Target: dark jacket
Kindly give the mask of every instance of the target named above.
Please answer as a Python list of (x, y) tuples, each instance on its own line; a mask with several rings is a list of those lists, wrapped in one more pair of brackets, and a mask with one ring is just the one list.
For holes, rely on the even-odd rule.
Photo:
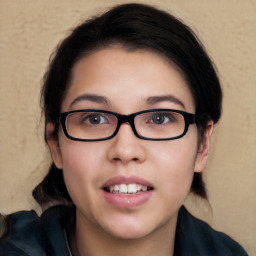
[[(50, 256), (70, 256), (65, 234), (65, 229), (75, 213), (74, 207), (58, 206), (50, 208), (39, 217), (34, 211), (21, 211), (10, 215), (11, 225), (11, 229), (10, 233), (7, 237), (0, 240), (0, 256), (41, 256), (45, 255)], [(235, 255), (240, 256), (247, 255), (239, 244), (223, 233), (215, 231), (206, 223), (194, 217), (182, 206), (179, 212), (176, 235), (174, 256), (212, 256), (210, 255), (227, 256)]]

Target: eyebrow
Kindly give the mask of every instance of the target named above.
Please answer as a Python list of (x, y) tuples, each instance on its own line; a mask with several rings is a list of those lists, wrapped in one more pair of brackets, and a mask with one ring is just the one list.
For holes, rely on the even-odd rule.
[[(82, 95), (81, 95), (76, 98), (71, 102), (70, 107), (77, 103), (81, 101), (88, 101), (101, 104), (110, 105), (111, 105), (110, 101), (105, 97), (103, 96), (92, 94), (84, 94)], [(179, 99), (172, 95), (164, 95), (162, 96), (152, 96), (147, 98), (146, 101), (147, 104), (155, 104), (160, 102), (167, 101), (172, 102), (181, 106), (184, 108), (185, 108), (185, 106), (182, 101), (179, 100)]]
[(160, 102), (167, 101), (172, 102), (181, 106), (184, 108), (185, 108), (185, 107), (184, 103), (174, 96), (172, 95), (164, 95), (162, 96), (154, 96), (147, 98), (146, 102), (148, 103), (146, 104), (155, 104)]
[(93, 94), (84, 94), (82, 95), (81, 95), (76, 98), (71, 102), (70, 107), (77, 103), (81, 101), (88, 101), (101, 104), (110, 105), (110, 102), (106, 97)]

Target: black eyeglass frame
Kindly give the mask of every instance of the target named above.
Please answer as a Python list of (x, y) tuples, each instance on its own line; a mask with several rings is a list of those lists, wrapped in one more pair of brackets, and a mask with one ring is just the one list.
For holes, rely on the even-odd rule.
[[(187, 132), (190, 124), (192, 124), (196, 123), (196, 114), (192, 114), (187, 112), (173, 109), (161, 109), (157, 108), (159, 109), (150, 109), (134, 113), (127, 115), (123, 115), (113, 112), (105, 110), (93, 109), (83, 109), (65, 112), (61, 113), (60, 116), (60, 120), (65, 136), (70, 139), (76, 141), (83, 141), (87, 142), (100, 141), (108, 140), (116, 136), (122, 123), (129, 123), (136, 137), (137, 137), (144, 140), (157, 141), (173, 140), (178, 139), (184, 136)], [(117, 126), (113, 134), (110, 136), (104, 138), (96, 139), (84, 139), (76, 138), (68, 134), (68, 132), (66, 126), (66, 120), (68, 115), (73, 113), (77, 113), (79, 112), (96, 112), (111, 114), (115, 116), (116, 116), (118, 121)], [(183, 133), (180, 135), (175, 137), (165, 138), (148, 138), (140, 135), (137, 131), (134, 122), (134, 120), (136, 116), (144, 113), (153, 112), (162, 112), (164, 111), (169, 111), (181, 114), (184, 117), (185, 125)]]

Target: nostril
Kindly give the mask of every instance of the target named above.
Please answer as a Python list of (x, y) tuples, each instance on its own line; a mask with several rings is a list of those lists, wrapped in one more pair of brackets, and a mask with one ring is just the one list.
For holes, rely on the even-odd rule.
[[(113, 158), (113, 161), (120, 161), (121, 159), (117, 157)], [(137, 158), (132, 158), (131, 161), (139, 161), (139, 159)]]

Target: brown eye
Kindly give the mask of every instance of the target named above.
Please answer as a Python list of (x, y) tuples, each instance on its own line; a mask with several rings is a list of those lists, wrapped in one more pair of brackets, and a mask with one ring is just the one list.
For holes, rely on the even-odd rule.
[(165, 124), (169, 122), (174, 122), (175, 120), (175, 119), (171, 114), (167, 113), (154, 113), (153, 115), (152, 113), (151, 121), (152, 123), (157, 124)]
[(92, 114), (88, 114), (82, 117), (82, 122), (87, 123), (94, 125), (97, 125), (107, 123), (107, 119), (101, 114), (97, 113), (90, 113)]

